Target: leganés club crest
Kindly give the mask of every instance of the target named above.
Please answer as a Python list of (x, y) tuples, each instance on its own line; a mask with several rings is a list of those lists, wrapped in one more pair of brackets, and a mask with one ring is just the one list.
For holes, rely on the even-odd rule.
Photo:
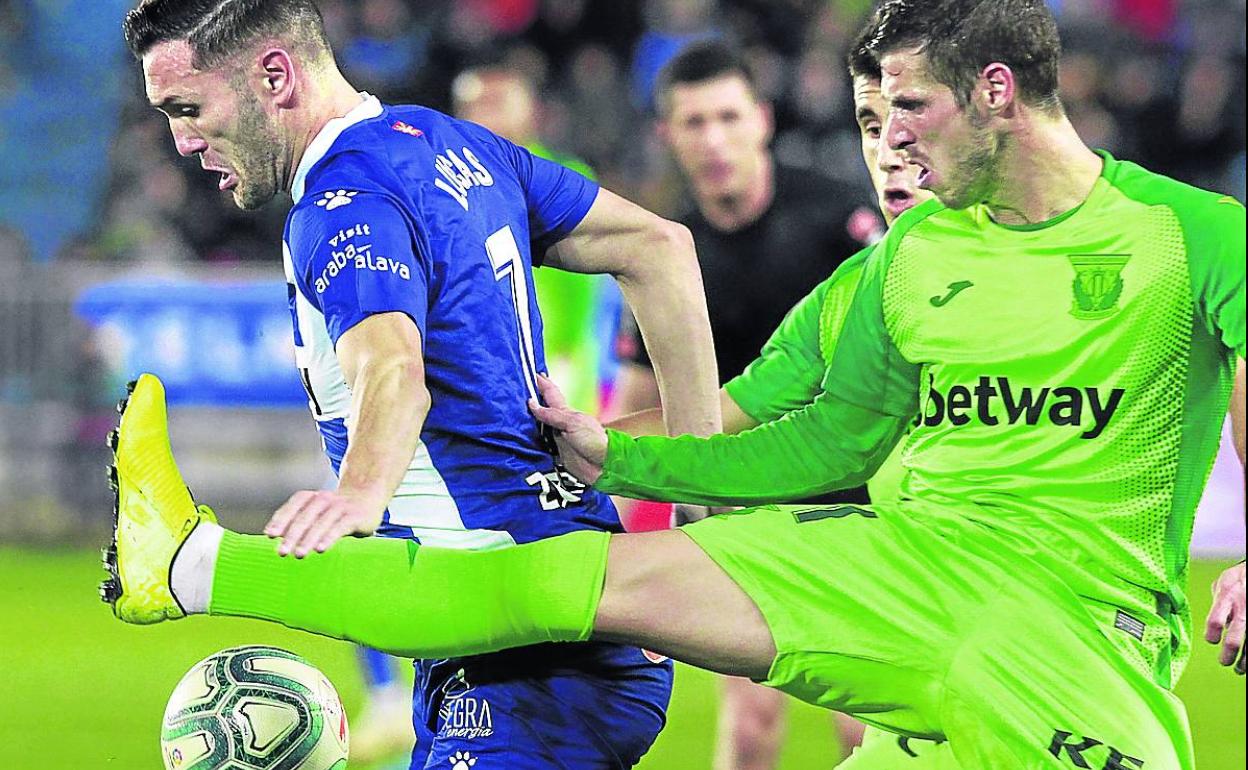
[(1095, 320), (1111, 316), (1119, 310), (1118, 302), (1123, 289), (1122, 269), (1131, 257), (1126, 254), (1073, 254), (1067, 256), (1075, 272), (1075, 277), (1072, 283), (1073, 299), (1070, 314), (1081, 320)]

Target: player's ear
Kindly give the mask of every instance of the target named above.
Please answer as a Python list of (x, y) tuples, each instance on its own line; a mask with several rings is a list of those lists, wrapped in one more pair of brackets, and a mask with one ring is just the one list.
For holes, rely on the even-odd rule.
[(295, 65), (293, 59), (287, 51), (279, 48), (270, 48), (261, 53), (258, 61), (261, 71), (261, 85), (262, 93), (280, 107), (290, 107), (294, 99)]
[(1001, 115), (1008, 112), (1015, 102), (1017, 85), (1014, 74), (1008, 64), (994, 62), (987, 65), (982, 71), (976, 83), (974, 96), (978, 96), (984, 110), (991, 115)]

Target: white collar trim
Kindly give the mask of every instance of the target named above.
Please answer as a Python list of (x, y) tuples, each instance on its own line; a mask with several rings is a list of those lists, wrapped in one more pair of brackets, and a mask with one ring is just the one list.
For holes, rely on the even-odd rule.
[(343, 116), (329, 120), (307, 147), (298, 165), (292, 185), (292, 195), (294, 202), (298, 203), (304, 194), (307, 174), (325, 155), (344, 130), (365, 120), (379, 116), (382, 112), (382, 105), (377, 98), (366, 92), (359, 92), (364, 101)]

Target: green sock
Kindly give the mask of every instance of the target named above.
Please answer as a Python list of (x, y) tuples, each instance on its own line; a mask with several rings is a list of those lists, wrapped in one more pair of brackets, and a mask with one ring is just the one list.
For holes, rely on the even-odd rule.
[(216, 563), (209, 614), (242, 616), (278, 622), (293, 628), (351, 641), (402, 657), (435, 658), (469, 655), (549, 641), (585, 641), (589, 636), (603, 587), (609, 533), (584, 531), (495, 551), (462, 551), (421, 546), (411, 541), (382, 538), (346, 538), (322, 554), (313, 553), (301, 560), (276, 555), (276, 540), (225, 531)]

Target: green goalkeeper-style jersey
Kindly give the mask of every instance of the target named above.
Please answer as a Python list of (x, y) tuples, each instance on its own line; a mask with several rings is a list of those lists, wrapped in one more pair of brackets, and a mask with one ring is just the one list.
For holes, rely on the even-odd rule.
[(1245, 353), (1245, 211), (1234, 199), (1202, 191), (1105, 155), (1103, 172), (1082, 206), (1039, 225), (1013, 227), (994, 223), (983, 205), (955, 211), (930, 201), (904, 214), (870, 255), (817, 398), (806, 407), (736, 436), (631, 439), (612, 430), (600, 489), (614, 493), (708, 504), (750, 503), (799, 498), (865, 481), (917, 416), (903, 448), (900, 513), (965, 525), (1049, 566), (1084, 597), (1172, 617), (1176, 664), (1181, 665), (1187, 638), (1184, 588), (1194, 511), (1215, 454), (1236, 363)]
[[(742, 373), (725, 384), (726, 391), (743, 412), (761, 424), (776, 420), (811, 403), (819, 393), (824, 373), (831, 364), (839, 336), (871, 249), (866, 248), (845, 260), (838, 268), (789, 311), (780, 325), (767, 341), (760, 355)], [(897, 499), (901, 474), (900, 445), (867, 482), (871, 501), (878, 502)]]

